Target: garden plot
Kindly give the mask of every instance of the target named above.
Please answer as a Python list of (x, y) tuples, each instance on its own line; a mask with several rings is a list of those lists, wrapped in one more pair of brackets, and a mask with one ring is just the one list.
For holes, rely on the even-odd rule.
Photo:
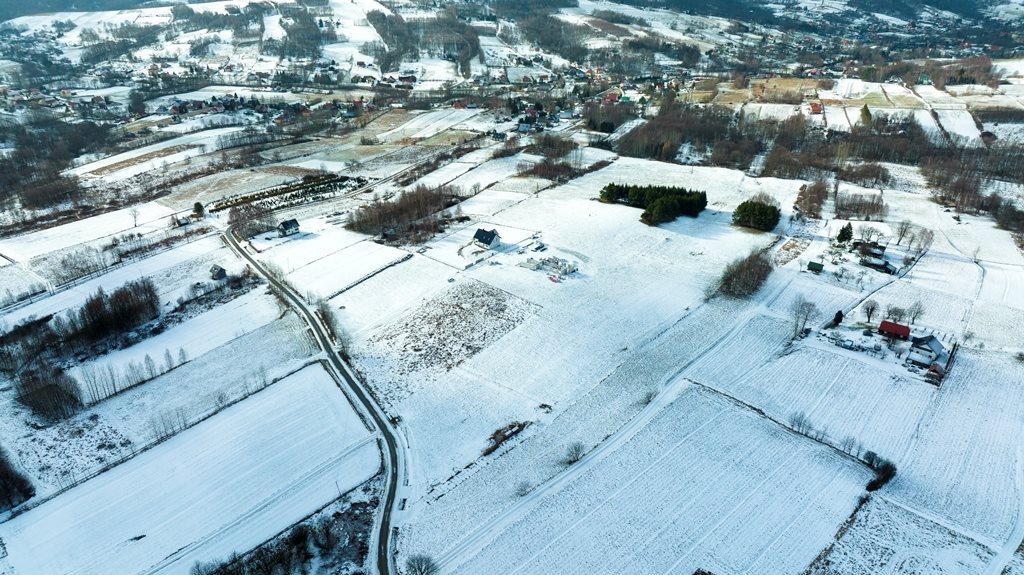
[(743, 108), (744, 118), (748, 120), (777, 121), (784, 121), (799, 113), (799, 106), (787, 104), (774, 104), (746, 103)]
[(378, 472), (380, 460), (376, 444), (339, 388), (320, 366), (307, 368), (117, 467), (0, 526), (0, 530), (14, 573), (38, 575), (74, 573), (186, 573), (195, 561), (225, 557), (238, 550), (251, 548), (338, 497), (338, 491), (353, 488)]
[[(915, 322), (942, 333), (958, 336), (964, 332), (971, 313), (973, 298), (960, 297), (946, 293), (921, 287), (905, 280), (898, 280), (879, 291), (871, 298), (880, 304), (880, 310), (884, 310), (890, 305), (905, 309), (918, 300), (924, 305), (925, 313)], [(862, 310), (858, 310), (858, 317), (864, 317)]]
[(1020, 364), (1006, 354), (976, 351), (961, 347), (952, 368), (939, 389), (935, 402), (922, 420), (912, 444), (899, 463), (900, 471), (890, 486), (889, 497), (916, 509), (921, 509), (942, 518), (957, 529), (985, 543), (1007, 541), (1021, 519), (1024, 484), (1021, 469), (1021, 448), (1017, 439), (1024, 430), (1024, 400)]
[[(100, 400), (108, 394), (93, 396), (88, 384), (106, 373), (117, 373), (123, 380), (136, 365), (140, 371), (151, 377), (180, 365), (183, 351), (185, 357), (197, 357), (223, 345), (232, 340), (254, 331), (276, 319), (281, 312), (278, 302), (261, 288), (250, 292), (180, 324), (164, 332), (146, 339), (137, 344), (94, 359), (70, 370), (70, 374), (86, 386), (83, 390), (87, 401), (92, 402)], [(152, 371), (147, 364), (156, 368)]]
[(379, 271), (408, 259), (412, 255), (402, 250), (367, 240), (347, 247), (303, 266), (295, 269), (288, 274), (288, 279), (303, 293), (311, 293), (329, 299)]
[(115, 235), (123, 232), (144, 233), (166, 230), (168, 218), (175, 211), (155, 202), (149, 202), (135, 206), (138, 211), (137, 226), (131, 209), (124, 209), (80, 220), (75, 222), (5, 239), (0, 240), (0, 253), (13, 260), (26, 262), (37, 256)]
[(954, 141), (959, 144), (970, 147), (977, 147), (982, 145), (982, 141), (980, 137), (980, 131), (971, 112), (964, 110), (938, 109), (936, 112), (939, 121), (943, 127)]
[(846, 109), (840, 106), (832, 105), (823, 106), (825, 121), (827, 128), (834, 131), (849, 132), (851, 129), (851, 125), (846, 113)]
[(825, 447), (791, 433), (717, 395), (690, 389), (656, 415), (650, 423), (611, 453), (584, 459), (566, 472), (573, 477), (521, 500), (513, 522), (465, 551), (457, 540), (449, 542), (450, 551), (443, 556), (456, 573), (591, 573), (604, 572), (691, 573), (700, 567), (717, 572), (797, 573), (828, 543), (855, 505), (869, 474), (865, 468)]
[(41, 496), (48, 495), (58, 488), (84, 478), (112, 462), (131, 455), (140, 448), (156, 441), (169, 432), (199, 421), (227, 405), (250, 395), (274, 379), (283, 377), (306, 364), (309, 356), (317, 351), (307, 333), (304, 323), (293, 314), (288, 315), (202, 355), (189, 358), (186, 363), (156, 378), (89, 407), (81, 413), (41, 432), (31, 430), (23, 416), (0, 417), (0, 433), (4, 445), (13, 451), (33, 478)]
[(975, 541), (879, 496), (875, 495), (857, 511), (853, 521), (826, 553), (815, 560), (808, 570), (809, 575), (893, 575), (901, 573), (912, 573), (916, 575), (954, 575), (968, 573), (982, 573), (994, 555), (989, 549)]
[[(930, 250), (920, 258), (907, 275), (901, 278), (905, 281), (910, 281), (914, 286), (934, 291), (941, 292), (950, 296), (973, 299), (977, 296), (982, 282), (983, 274), (981, 266), (959, 255), (955, 255), (934, 250)], [(941, 309), (934, 312), (941, 313)]]
[(1020, 123), (986, 123), (982, 126), (984, 130), (990, 132), (996, 136), (998, 142), (1006, 144), (1019, 144), (1024, 143), (1024, 124)]
[(212, 261), (206, 258), (226, 257), (228, 252), (219, 238), (208, 237), (170, 249), (152, 256), (111, 270), (104, 274), (12, 311), (2, 317), (12, 325), (32, 316), (41, 317), (79, 306), (100, 288), (110, 291), (128, 282), (146, 276), (164, 277), (164, 271), (173, 270), (165, 279), (157, 284), (164, 305), (174, 302), (192, 282), (208, 280), (209, 276), (208, 268), (201, 264), (198, 270), (185, 262), (196, 261), (204, 263)]
[(369, 341), (384, 360), (392, 364), (394, 374), (404, 374), (433, 369), (448, 371), (465, 361), (512, 330), (536, 312), (535, 307), (528, 302), (481, 282), (469, 281), (459, 283), (419, 307), (398, 322), (376, 332)]

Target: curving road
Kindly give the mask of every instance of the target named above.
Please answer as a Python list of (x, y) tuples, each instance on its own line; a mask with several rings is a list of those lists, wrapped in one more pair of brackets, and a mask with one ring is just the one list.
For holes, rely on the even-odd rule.
[(240, 257), (246, 261), (284, 295), (308, 325), (313, 333), (318, 344), (326, 353), (328, 360), (342, 377), (351, 392), (360, 402), (383, 436), (387, 453), (387, 479), (385, 483), (384, 504), (377, 536), (376, 554), (377, 572), (381, 575), (388, 575), (392, 573), (390, 546), (392, 526), (392, 512), (395, 508), (400, 466), (404, 461), (399, 450), (399, 443), (396, 431), (382, 409), (370, 395), (361, 381), (356, 378), (334, 348), (321, 323), (300, 297), (291, 288), (270, 276), (260, 263), (243, 249), (235, 237), (232, 227), (228, 227), (223, 234), (224, 241)]

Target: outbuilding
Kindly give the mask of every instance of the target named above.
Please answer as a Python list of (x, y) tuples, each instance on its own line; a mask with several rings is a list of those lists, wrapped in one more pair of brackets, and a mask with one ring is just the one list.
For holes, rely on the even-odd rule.
[(909, 326), (904, 325), (889, 321), (890, 320), (883, 320), (879, 326), (878, 331), (879, 334), (890, 337), (904, 340), (909, 339), (911, 330)]

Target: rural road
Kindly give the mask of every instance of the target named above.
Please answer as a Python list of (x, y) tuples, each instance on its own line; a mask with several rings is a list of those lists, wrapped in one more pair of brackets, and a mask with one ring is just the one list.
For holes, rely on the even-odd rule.
[(342, 377), (352, 394), (357, 398), (382, 434), (385, 442), (387, 454), (387, 479), (385, 483), (384, 503), (379, 530), (377, 534), (377, 574), (388, 575), (392, 574), (391, 563), (390, 543), (392, 527), (392, 512), (395, 507), (400, 466), (404, 460), (400, 453), (397, 432), (393, 427), (381, 408), (369, 394), (362, 383), (355, 377), (334, 348), (322, 324), (304, 302), (291, 288), (272, 277), (255, 258), (249, 255), (236, 239), (232, 228), (228, 227), (223, 234), (224, 240), (233, 251), (247, 262), (285, 296), (310, 327), (318, 344), (325, 352), (329, 361)]

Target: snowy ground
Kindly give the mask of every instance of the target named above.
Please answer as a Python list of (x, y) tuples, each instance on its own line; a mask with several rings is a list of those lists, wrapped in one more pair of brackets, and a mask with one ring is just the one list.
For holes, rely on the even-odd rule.
[[(0, 241), (0, 254), (14, 261), (27, 261), (36, 256), (125, 232), (142, 233), (166, 229), (168, 217), (173, 211), (155, 202), (149, 202), (136, 207), (115, 211), (67, 224), (9, 238)], [(133, 208), (138, 210), (137, 224), (132, 212)]]
[(250, 548), (282, 530), (378, 472), (379, 454), (372, 437), (335, 383), (319, 365), (305, 369), (58, 498), (40, 506), (0, 526), (10, 565), (21, 574), (94, 573), (188, 573), (194, 561), (221, 558), (236, 550)]
[(676, 400), (659, 411), (647, 425), (611, 453), (590, 454), (564, 474), (567, 478), (517, 502), (500, 532), (495, 527), (465, 550), (458, 546), (443, 555), (455, 573), (478, 573), (495, 569), (505, 573), (692, 572), (701, 567), (717, 573), (798, 573), (833, 537), (836, 526), (849, 514), (869, 474), (863, 467), (807, 439), (794, 435), (717, 395), (689, 388)]

